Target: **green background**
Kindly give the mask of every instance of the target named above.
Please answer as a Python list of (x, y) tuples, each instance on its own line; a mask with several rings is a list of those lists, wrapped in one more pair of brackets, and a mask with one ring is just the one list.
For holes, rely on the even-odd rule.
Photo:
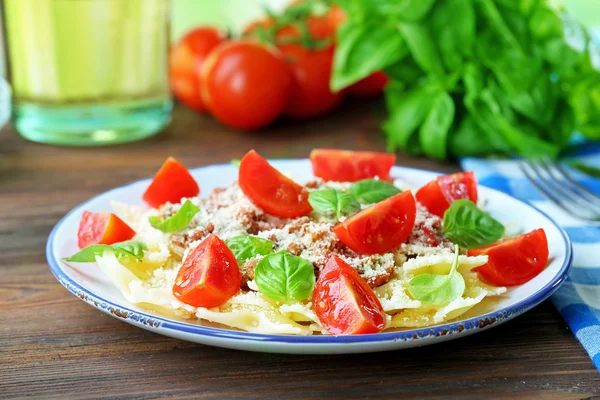
[[(198, 25), (204, 24), (220, 26), (238, 32), (246, 23), (262, 15), (262, 7), (266, 5), (276, 10), (282, 8), (290, 0), (173, 0), (173, 13), (172, 38), (175, 40), (188, 30)], [(564, 4), (576, 17), (580, 21), (588, 27), (600, 26), (600, 0), (554, 0), (560, 4)]]

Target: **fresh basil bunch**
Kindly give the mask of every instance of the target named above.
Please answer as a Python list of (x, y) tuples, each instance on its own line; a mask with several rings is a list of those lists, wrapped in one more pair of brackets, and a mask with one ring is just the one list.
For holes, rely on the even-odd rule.
[(379, 70), (384, 70), (391, 80), (385, 91), (389, 117), (383, 126), (390, 150), (401, 149), (409, 153), (438, 159), (495, 154), (517, 154), (529, 157), (544, 155), (555, 157), (568, 143), (574, 131), (579, 131), (591, 139), (600, 139), (600, 53), (587, 32), (562, 9), (548, 0), (336, 0), (346, 11), (349, 20), (338, 29), (331, 86), (333, 90), (340, 90)]

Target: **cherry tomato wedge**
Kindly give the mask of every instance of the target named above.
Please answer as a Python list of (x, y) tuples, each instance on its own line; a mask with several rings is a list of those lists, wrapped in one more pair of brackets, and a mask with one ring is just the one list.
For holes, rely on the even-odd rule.
[(416, 216), (416, 205), (414, 197), (409, 190), (391, 197), (363, 210), (335, 226), (333, 230), (342, 243), (359, 254), (372, 254), (383, 253), (393, 250), (405, 241), (410, 235), (414, 227)]
[(321, 271), (313, 293), (313, 302), (316, 314), (324, 327), (330, 332), (337, 335), (379, 333), (385, 326), (385, 313), (379, 300), (373, 291), (354, 269), (337, 256), (332, 256)]
[(444, 213), (449, 207), (454, 200), (463, 199), (468, 199), (477, 204), (478, 195), (477, 188), (477, 182), (473, 171), (462, 172), (447, 176), (441, 176), (436, 178), (421, 188), (416, 193), (416, 198), (421, 204), (427, 208), (429, 212), (443, 218)]
[(151, 206), (157, 208), (168, 202), (173, 203), (178, 203), (182, 198), (187, 197), (187, 198), (196, 196), (200, 193), (200, 189), (197, 183), (185, 167), (172, 157), (169, 157), (162, 166), (143, 195), (143, 199)]
[(215, 28), (207, 27), (200, 27), (189, 32), (171, 49), (169, 60), (169, 78), (171, 90), (176, 98), (187, 106), (200, 112), (205, 112), (207, 109), (201, 98), (200, 87), (200, 69), (209, 52), (219, 44), (225, 40), (225, 35)]
[(240, 40), (230, 42), (220, 45), (213, 50), (203, 65), (201, 75), (202, 98), (216, 119), (234, 128), (245, 130), (254, 130), (265, 126), (282, 114), (288, 105), (293, 83), (292, 74), (282, 55), (277, 49), (267, 47), (255, 40)]
[(172, 290), (174, 296), (184, 303), (197, 307), (215, 307), (224, 303), (240, 290), (242, 278), (235, 256), (222, 240), (212, 233), (189, 253), (179, 271)]
[(312, 209), (308, 201), (308, 193), (306, 189), (286, 177), (273, 167), (262, 157), (256, 151), (251, 150), (242, 158), (239, 168), (239, 185), (246, 196), (258, 207), (267, 213), (278, 217), (287, 218), (300, 217), (308, 214)]
[(379, 95), (382, 93), (385, 86), (389, 81), (389, 78), (382, 71), (378, 71), (352, 85), (347, 89), (347, 93), (348, 93), (357, 97), (367, 97)]
[(497, 242), (490, 245), (468, 251), (469, 256), (488, 255), (488, 262), (484, 265), (475, 269), (486, 282), (494, 285), (503, 286), (519, 285), (529, 281), (543, 271), (547, 264), (549, 255), (547, 238), (544, 229), (537, 229), (531, 232), (512, 238)]
[(383, 180), (388, 180), (390, 170), (396, 160), (396, 156), (392, 154), (376, 152), (362, 151), (352, 151), (328, 149), (315, 149), (310, 153), (310, 158), (314, 175), (328, 181), (353, 182), (365, 179), (377, 177)]
[(109, 212), (96, 212), (84, 211), (81, 218), (78, 230), (78, 244), (81, 249), (93, 244), (104, 244), (108, 245), (124, 241), (129, 240), (137, 233), (117, 216)]

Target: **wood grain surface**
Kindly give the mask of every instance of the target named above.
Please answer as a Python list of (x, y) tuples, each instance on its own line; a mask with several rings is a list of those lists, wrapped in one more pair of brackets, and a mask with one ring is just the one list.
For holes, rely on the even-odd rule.
[[(10, 126), (0, 132), (0, 398), (116, 398), (123, 399), (168, 397), (197, 398), (448, 398), (495, 398), (532, 397), (554, 399), (576, 399), (600, 396), (600, 376), (585, 352), (548, 301), (513, 321), (470, 337), (426, 347), (383, 353), (345, 356), (304, 356), (249, 353), (194, 344), (153, 334), (101, 313), (72, 295), (53, 278), (45, 261), (45, 243), (52, 226), (74, 206), (112, 187), (152, 175), (167, 156), (172, 155), (190, 167), (227, 162), (253, 147), (267, 157), (306, 157), (313, 147), (384, 150), (384, 141), (379, 132), (380, 107), (373, 103), (353, 103), (322, 119), (306, 123), (282, 122), (265, 132), (249, 134), (232, 131), (205, 117), (179, 107), (175, 110), (173, 123), (160, 135), (146, 141), (115, 147), (89, 148), (53, 147), (24, 142)], [(457, 164), (444, 164), (400, 155), (398, 164), (449, 172), (458, 170)]]

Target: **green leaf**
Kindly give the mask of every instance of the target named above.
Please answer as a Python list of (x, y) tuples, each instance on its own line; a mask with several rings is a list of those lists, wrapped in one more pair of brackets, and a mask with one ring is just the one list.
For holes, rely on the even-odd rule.
[(390, 110), (390, 116), (383, 126), (383, 128), (388, 138), (388, 150), (395, 151), (398, 147), (410, 154), (418, 154), (422, 152), (416, 133), (417, 129), (425, 119), (431, 109), (434, 96), (440, 89), (432, 84), (426, 84), (408, 91), (397, 91), (397, 87), (393, 85), (389, 85), (385, 90), (386, 96), (386, 101)]
[(404, 57), (408, 52), (407, 46), (395, 26), (381, 21), (373, 21), (368, 23), (359, 22), (355, 23), (349, 22), (338, 29), (331, 81), (331, 89), (336, 92), (368, 76), (374, 72), (381, 70), (393, 64)]
[(271, 299), (288, 303), (294, 300), (301, 301), (307, 298), (312, 294), (316, 280), (313, 265), (303, 258), (291, 255), (284, 251), (269, 255), (260, 260), (254, 271), (254, 279), (259, 289), (260, 293)]
[(451, 96), (447, 92), (443, 92), (434, 98), (432, 107), (428, 115), (421, 126), (419, 132), (419, 139), (423, 150), (426, 156), (443, 161), (447, 155), (447, 147), (449, 131), (454, 119), (455, 113), (455, 107)]
[(380, 202), (401, 192), (402, 191), (392, 184), (384, 181), (371, 179), (366, 179), (354, 183), (351, 185), (350, 190), (351, 194), (360, 202), (366, 204), (372, 204)]
[(592, 177), (599, 178), (600, 178), (600, 168), (595, 167), (581, 162), (577, 160), (573, 160), (568, 163), (568, 165)]
[(92, 262), (96, 262), (96, 256), (102, 256), (105, 251), (112, 251), (118, 258), (127, 257), (132, 257), (136, 259), (141, 260), (147, 247), (144, 243), (133, 240), (116, 243), (111, 245), (98, 244), (90, 245), (69, 257), (65, 259), (67, 261), (85, 263)]
[(411, 279), (408, 288), (409, 292), (413, 298), (427, 304), (436, 305), (440, 305), (449, 303), (457, 298), (461, 297), (464, 292), (465, 286), (465, 281), (461, 274), (457, 272), (459, 252), (459, 246), (455, 246), (455, 256), (450, 271), (448, 275), (429, 274), (424, 274), (418, 275)]
[(505, 227), (487, 213), (480, 209), (471, 201), (465, 199), (461, 199), (453, 202), (449, 208), (445, 211), (443, 221), (443, 234), (451, 241), (462, 248), (471, 249), (487, 245), (498, 241), (504, 233)]
[(200, 210), (200, 209), (189, 200), (186, 200), (185, 202), (174, 215), (166, 219), (162, 220), (155, 216), (150, 216), (149, 219), (151, 226), (165, 233), (169, 233), (181, 231), (187, 227), (194, 217)]
[(238, 168), (239, 168), (241, 161), (240, 159), (232, 159), (231, 162), (231, 164)]
[[(461, 68), (464, 58), (471, 55), (475, 38), (475, 14), (472, 0), (445, 0), (438, 3), (429, 17), (431, 24), (431, 29), (445, 65), (451, 70), (457, 70)], [(456, 23), (459, 19), (461, 23)]]
[(441, 63), (439, 62), (440, 58), (437, 47), (427, 26), (422, 24), (404, 22), (399, 23), (400, 31), (409, 48), (412, 55), (419, 66), (425, 71), (432, 74), (441, 79), (445, 76), (445, 72)]
[(383, 15), (392, 15), (402, 20), (415, 21), (423, 19), (428, 13), (434, 4), (436, 0), (370, 0), (372, 6), (377, 8), (379, 13)]
[(322, 212), (334, 212), (338, 219), (343, 216), (349, 216), (356, 213), (361, 210), (361, 207), (357, 200), (350, 194), (345, 192), (334, 189), (324, 189), (315, 191), (309, 193), (308, 201), (315, 211)]
[(477, 125), (472, 117), (469, 115), (464, 117), (459, 126), (454, 133), (450, 135), (450, 139), (449, 143), (450, 153), (457, 157), (482, 156), (494, 153), (497, 150), (493, 145), (486, 131), (481, 130)]
[(274, 244), (272, 241), (254, 236), (246, 235), (240, 235), (227, 239), (226, 244), (235, 256), (238, 264), (243, 264), (248, 259), (250, 259), (260, 255), (266, 256), (272, 252)]

